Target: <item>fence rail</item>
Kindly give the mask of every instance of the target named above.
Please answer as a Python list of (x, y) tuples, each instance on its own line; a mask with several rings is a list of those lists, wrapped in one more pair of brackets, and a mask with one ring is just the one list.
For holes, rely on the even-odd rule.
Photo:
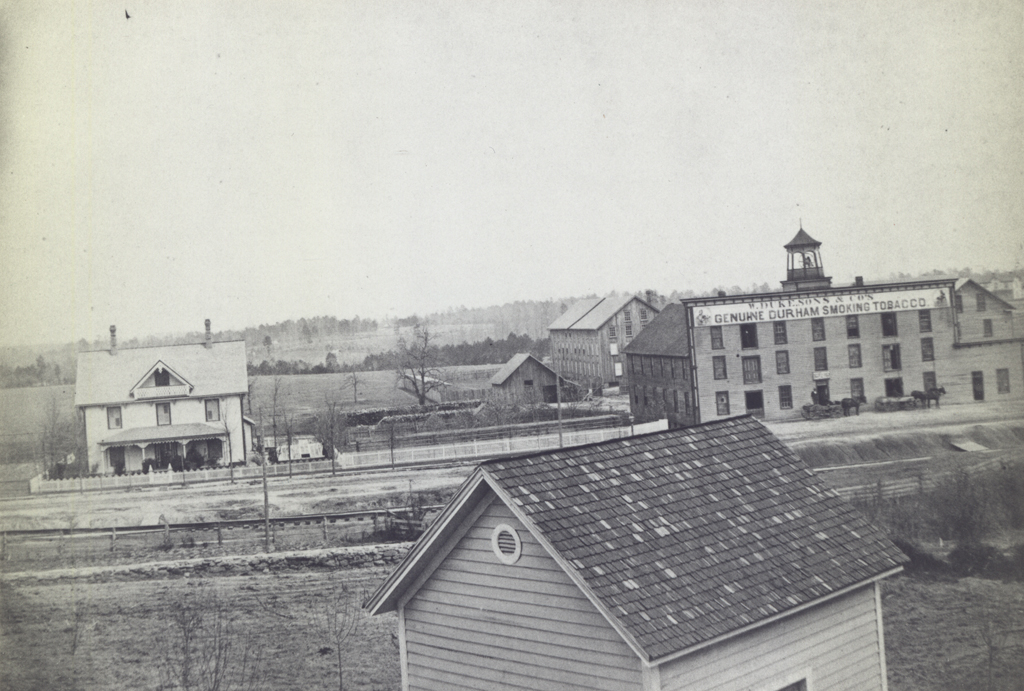
[[(404, 467), (453, 462), (478, 458), (502, 456), (559, 448), (559, 434), (537, 435), (424, 447), (400, 448), (341, 454), (334, 460), (295, 461), (268, 465), (266, 471), (268, 477), (275, 477), (403, 466)], [(262, 478), (263, 469), (259, 465), (234, 468), (220, 468), (177, 472), (169, 470), (130, 475), (46, 480), (41, 475), (29, 480), (31, 494), (115, 490), (120, 489), (184, 485), (230, 480), (243, 481)], [(667, 429), (667, 420), (658, 421), (632, 426), (562, 433), (563, 446), (574, 446)]]

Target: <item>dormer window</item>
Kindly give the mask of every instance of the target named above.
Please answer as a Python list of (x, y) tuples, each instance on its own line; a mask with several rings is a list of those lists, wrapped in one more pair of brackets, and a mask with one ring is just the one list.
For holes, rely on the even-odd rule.
[(169, 371), (165, 370), (157, 370), (154, 374), (154, 380), (155, 386), (159, 387), (163, 387), (170, 386), (170, 375)]

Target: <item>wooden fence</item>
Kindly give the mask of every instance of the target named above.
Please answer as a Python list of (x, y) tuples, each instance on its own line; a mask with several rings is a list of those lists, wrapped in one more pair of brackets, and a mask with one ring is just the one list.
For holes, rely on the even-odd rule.
[[(457, 461), (510, 455), (559, 448), (559, 434), (537, 436), (476, 441), (456, 444), (339, 454), (335, 460), (308, 460), (269, 464), (266, 469), (268, 477), (331, 473), (350, 470), (440, 464)], [(117, 476), (98, 476), (47, 481), (41, 475), (29, 480), (31, 494), (113, 490), (140, 487), (178, 486), (228, 480), (243, 481), (261, 478), (263, 470), (259, 465), (233, 468), (221, 468), (176, 472), (170, 470)], [(574, 446), (667, 429), (667, 420), (661, 420), (633, 426), (568, 432), (562, 434), (562, 446)]]

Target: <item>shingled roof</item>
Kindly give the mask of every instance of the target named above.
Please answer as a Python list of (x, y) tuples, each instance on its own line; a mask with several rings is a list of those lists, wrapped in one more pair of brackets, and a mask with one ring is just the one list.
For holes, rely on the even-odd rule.
[(500, 386), (517, 370), (528, 360), (532, 360), (539, 366), (549, 371), (552, 376), (556, 376), (556, 372), (529, 353), (520, 353), (515, 355), (496, 372), (489, 381), (490, 385)]
[(766, 428), (749, 416), (684, 428), (480, 464), (452, 503), (366, 605), (374, 613), (391, 610), (405, 588), (428, 568), (430, 547), (446, 538), (488, 487), (504, 501), (639, 654), (649, 660), (663, 658), (762, 623), (836, 593), (894, 572), (905, 559), (900, 551), (837, 494), (818, 483), (812, 472)]
[(670, 303), (624, 348), (624, 352), (631, 354), (658, 355), (690, 356), (687, 320), (687, 310), (683, 305), (676, 303)]

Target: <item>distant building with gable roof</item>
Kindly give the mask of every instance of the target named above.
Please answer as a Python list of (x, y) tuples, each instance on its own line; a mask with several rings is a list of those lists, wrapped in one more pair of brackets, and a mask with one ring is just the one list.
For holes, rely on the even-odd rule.
[(493, 375), (489, 382), (493, 393), (524, 401), (554, 403), (557, 398), (557, 375), (553, 370), (529, 353), (520, 353), (515, 355)]
[(364, 605), (372, 614), (397, 611), (403, 690), (516, 689), (679, 691), (686, 689), (762, 689), (770, 691), (883, 690), (887, 684), (879, 581), (898, 572), (906, 558), (882, 533), (817, 478), (794, 454), (755, 419), (743, 416), (688, 428), (486, 462), (477, 468), (399, 566)]
[(204, 343), (121, 349), (117, 347), (115, 327), (111, 326), (111, 341), (109, 350), (83, 352), (78, 354), (75, 403), (84, 419), (90, 468), (97, 472), (118, 474), (152, 468), (164, 468), (188, 458), (199, 459), (205, 464), (218, 465), (244, 461), (252, 443), (253, 422), (243, 417), (243, 401), (248, 392), (245, 341), (213, 342), (208, 319)]
[(620, 350), (634, 339), (659, 311), (650, 301), (634, 296), (584, 299), (575, 303), (548, 327), (554, 368), (559, 374), (585, 388), (593, 390), (618, 386), (624, 374), (624, 360)]

